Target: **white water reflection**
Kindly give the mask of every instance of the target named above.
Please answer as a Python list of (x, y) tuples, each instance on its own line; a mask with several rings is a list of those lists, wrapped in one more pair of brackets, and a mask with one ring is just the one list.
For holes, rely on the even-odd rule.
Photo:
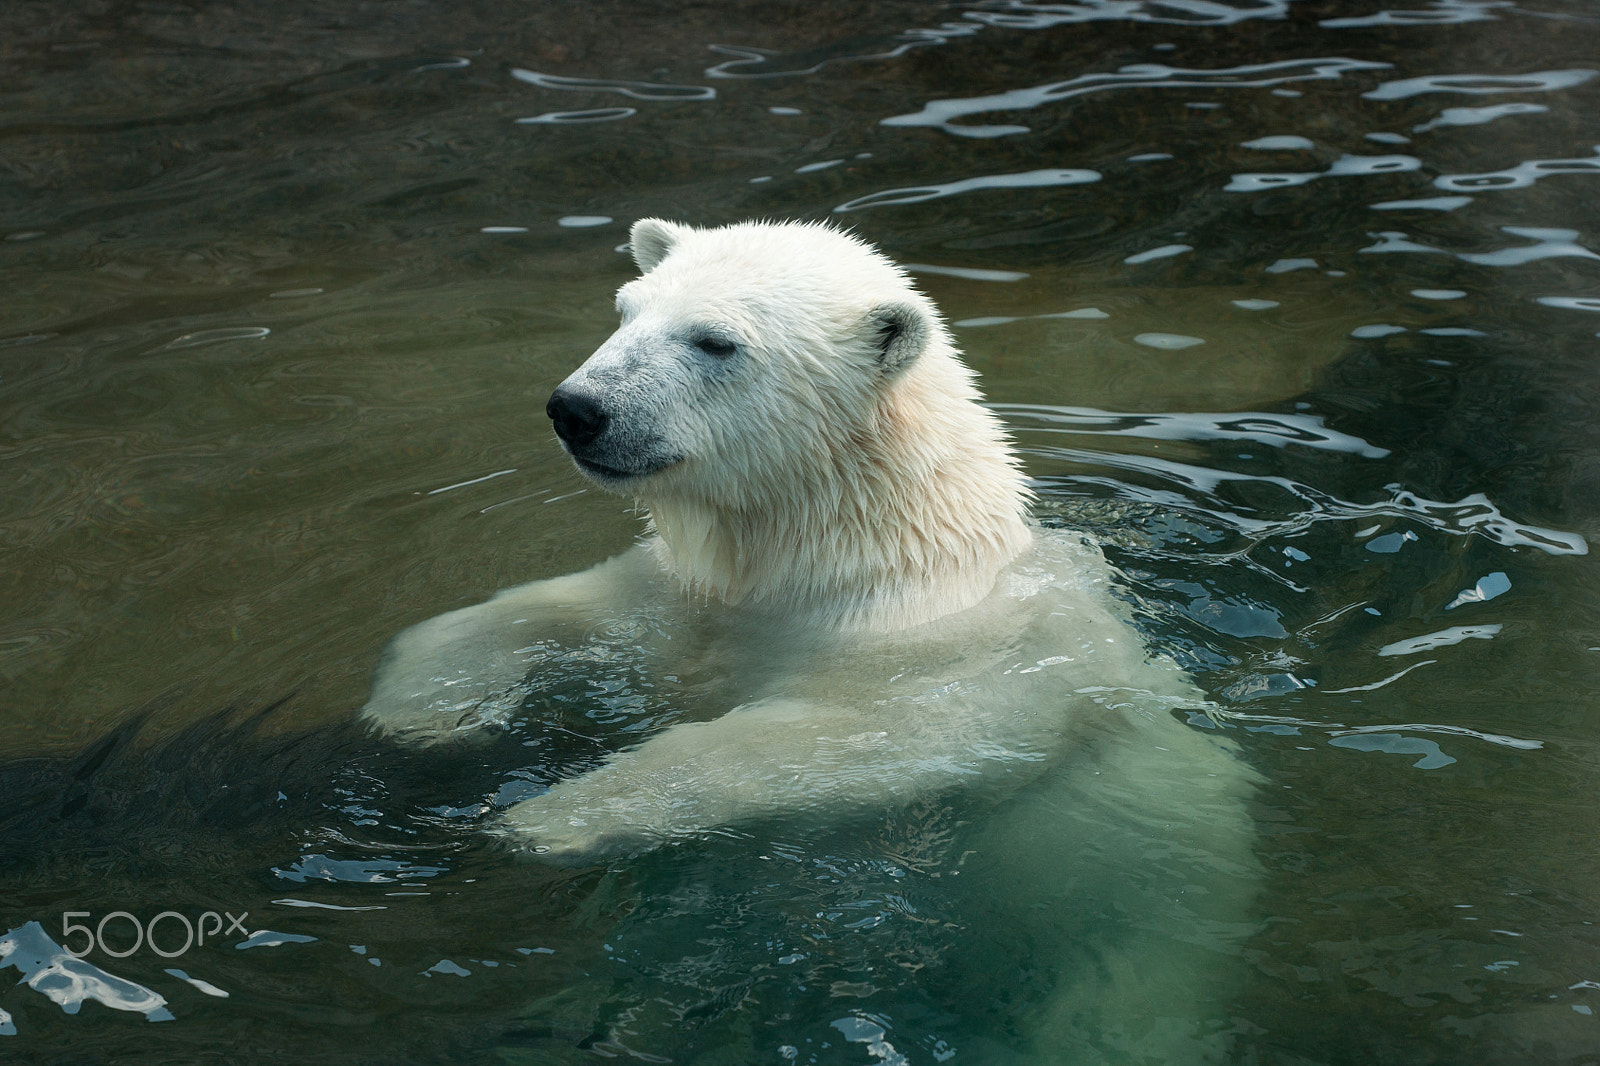
[(1550, 258), (1575, 258), (1600, 259), (1600, 255), (1576, 243), (1580, 233), (1575, 230), (1553, 228), (1501, 227), (1503, 232), (1534, 241), (1534, 244), (1512, 247), (1489, 253), (1463, 253), (1458, 257), (1466, 261), (1491, 266), (1513, 266)]
[(1428, 659), (1411, 665), (1376, 682), (1336, 689), (1327, 689), (1319, 690), (1328, 695), (1375, 691), (1386, 687), (1410, 673), (1425, 666), (1436, 664), (1438, 660)]
[[(1599, 254), (1577, 243), (1580, 233), (1575, 230), (1552, 228), (1503, 226), (1502, 232), (1535, 242), (1482, 253), (1457, 253), (1415, 242), (1404, 231), (1381, 231), (1368, 233), (1378, 242), (1358, 250), (1362, 254), (1416, 254), (1451, 255), (1464, 261), (1486, 266), (1517, 266), (1536, 261), (1553, 258), (1573, 258), (1600, 259)], [(1459, 290), (1413, 290), (1411, 294), (1436, 299), (1449, 299), (1466, 293)], [(1378, 336), (1370, 331), (1376, 328), (1369, 326), (1358, 329), (1353, 336)], [(1383, 327), (1391, 331), (1400, 331), (1399, 327)]]
[[(1552, 555), (1586, 555), (1590, 549), (1584, 536), (1507, 519), (1483, 493), (1473, 493), (1453, 502), (1431, 500), (1395, 484), (1385, 486), (1390, 498), (1370, 504), (1344, 500), (1326, 491), (1289, 478), (1238, 473), (1148, 456), (1109, 453), (1082, 449), (1028, 447), (1027, 453), (1093, 467), (1107, 468), (1174, 485), (1176, 489), (1150, 488), (1127, 479), (1082, 475), (1073, 478), (1073, 482), (1102, 485), (1120, 499), (1178, 510), (1199, 508), (1254, 539), (1299, 534), (1321, 521), (1362, 519), (1383, 516), (1403, 518), (1439, 532), (1455, 535), (1476, 535), (1503, 546), (1531, 547)], [(1219, 493), (1223, 486), (1244, 483), (1273, 487), (1283, 493), (1282, 518), (1260, 517), (1263, 513), (1257, 506), (1243, 512)]]
[(887, 1039), (887, 1019), (863, 1013), (842, 1018), (829, 1023), (838, 1030), (847, 1042), (865, 1045), (866, 1053), (886, 1066), (910, 1066), (910, 1059), (898, 1051)]
[(1324, 175), (1320, 172), (1313, 173), (1251, 173), (1234, 175), (1224, 190), (1230, 192), (1249, 192), (1306, 185)]
[(1600, 312), (1600, 298), (1590, 297), (1571, 297), (1548, 296), (1536, 298), (1538, 303), (1545, 306), (1566, 309)]
[(1580, 85), (1596, 75), (1597, 70), (1580, 68), (1537, 72), (1523, 75), (1452, 74), (1417, 77), (1389, 82), (1363, 94), (1365, 98), (1379, 100), (1395, 100), (1433, 93), (1493, 94), (1560, 90)]
[(1485, 602), (1498, 597), (1511, 589), (1512, 583), (1504, 571), (1495, 571), (1478, 580), (1472, 588), (1463, 590), (1444, 608), (1450, 610), (1466, 605)]
[(1452, 24), (1494, 20), (1498, 17), (1491, 13), (1496, 9), (1514, 8), (1515, 4), (1507, 0), (1437, 0), (1433, 7), (1425, 10), (1407, 9), (1383, 10), (1370, 15), (1324, 19), (1319, 23), (1322, 27), (1331, 29)]
[(1287, 17), (1290, 0), (1262, 0), (1256, 3), (1231, 4), (1213, 0), (1080, 0), (1068, 3), (1051, 2), (1037, 3), (1026, 0), (991, 0), (964, 14), (965, 18), (1008, 29), (1044, 29), (1060, 25), (1100, 21), (1118, 21), (1180, 25), (1226, 26), (1253, 19), (1281, 20)]
[(1254, 139), (1242, 143), (1241, 147), (1254, 150), (1275, 151), (1310, 150), (1315, 147), (1314, 142), (1307, 138), (1294, 135), (1273, 135)]
[[(959, 320), (952, 323), (956, 328), (977, 328), (1001, 325), (1033, 319), (1054, 319), (1097, 320), (1108, 319), (1111, 315), (1097, 308), (1087, 307), (1064, 312), (1042, 313), (1033, 315), (983, 316)], [(913, 273), (918, 272), (918, 267), (907, 266)]]
[(1454, 627), (1388, 644), (1378, 650), (1378, 656), (1388, 657), (1414, 654), (1460, 643), (1470, 639), (1491, 639), (1502, 631), (1502, 626), (1498, 624)]
[(1434, 182), (1436, 187), (1448, 190), (1469, 190), (1474, 191), (1522, 188), (1532, 185), (1542, 178), (1554, 175), (1576, 173), (1600, 173), (1600, 144), (1594, 147), (1597, 156), (1565, 159), (1531, 160), (1503, 170), (1472, 174), (1441, 175)]
[(184, 981), (204, 994), (217, 998), (229, 998), (230, 993), (205, 980), (191, 976), (184, 970), (177, 968), (168, 968), (164, 972), (179, 979)]
[[(1324, 730), (1333, 738), (1394, 734), (1398, 731), (1416, 732), (1466, 738), (1521, 751), (1542, 750), (1544, 742), (1478, 730), (1467, 727), (1433, 723), (1415, 722), (1393, 725), (1346, 726), (1341, 723), (1316, 721), (1282, 715), (1254, 714), (1232, 709), (1224, 709), (1216, 712), (1218, 718), (1226, 722), (1251, 723), (1267, 723), (1262, 726), (1245, 725), (1246, 730), (1278, 733), (1282, 735), (1302, 735), (1301, 730)], [(1436, 664), (1439, 660), (1430, 659), (1415, 663), (1375, 683), (1347, 688), (1318, 690), (1326, 695), (1376, 691), (1425, 666)], [(1496, 625), (1477, 628), (1492, 631), (1484, 634), (1469, 634), (1441, 642), (1446, 646), (1479, 636), (1489, 639), (1502, 628)], [(1337, 745), (1363, 750), (1386, 750), (1382, 749), (1366, 749), (1354, 744)], [(1291, 687), (1305, 687), (1297, 683)]]
[(509, 72), (513, 78), (542, 88), (566, 91), (601, 92), (616, 93), (635, 99), (650, 101), (672, 101), (709, 100), (717, 97), (717, 89), (707, 86), (687, 86), (598, 78), (594, 79), (554, 75), (521, 68), (512, 68)]
[(915, 28), (902, 31), (894, 35), (895, 43), (879, 50), (844, 52), (803, 66), (782, 64), (783, 53), (777, 50), (745, 45), (712, 44), (707, 46), (713, 53), (733, 57), (704, 70), (708, 78), (734, 79), (768, 79), (816, 74), (828, 66), (837, 63), (896, 59), (914, 48), (944, 44), (955, 38), (969, 37), (981, 31), (981, 27), (966, 23), (945, 22), (934, 28)]
[(1362, 751), (1374, 751), (1410, 755), (1423, 755), (1421, 759), (1411, 765), (1418, 769), (1435, 769), (1454, 764), (1457, 760), (1443, 753), (1437, 742), (1423, 738), (1408, 737), (1392, 732), (1384, 732), (1340, 736), (1329, 739), (1330, 746)]
[(903, 269), (912, 274), (929, 274), (956, 277), (968, 280), (1008, 283), (1023, 280), (1031, 276), (1024, 272), (913, 263), (900, 264)]
[(982, 96), (929, 101), (920, 112), (892, 116), (881, 120), (882, 125), (904, 127), (935, 127), (963, 137), (989, 138), (1029, 132), (1027, 125), (963, 125), (956, 120), (990, 112), (1025, 110), (1097, 92), (1133, 88), (1242, 88), (1265, 87), (1306, 80), (1336, 80), (1353, 71), (1388, 69), (1390, 64), (1340, 58), (1322, 58), (1284, 61), (1208, 70), (1170, 67), (1158, 64), (1126, 65), (1114, 73), (1092, 73), (1063, 81)]
[(1376, 239), (1378, 243), (1359, 249), (1359, 254), (1385, 254), (1400, 253), (1423, 254), (1448, 254), (1441, 249), (1412, 241), (1404, 231), (1379, 231), (1367, 233), (1369, 237)]
[(272, 331), (266, 327), (229, 327), (199, 331), (179, 336), (165, 345), (165, 349), (178, 349), (243, 340), (252, 340), (266, 338)]
[(1193, 246), (1186, 244), (1169, 244), (1131, 255), (1123, 259), (1123, 264), (1135, 265), (1177, 256), (1193, 251)]
[(547, 124), (556, 125), (579, 124), (614, 121), (634, 116), (638, 113), (637, 109), (629, 107), (612, 107), (567, 111), (555, 111), (513, 120), (518, 124)]
[(1510, 103), (1506, 104), (1478, 107), (1461, 107), (1444, 109), (1434, 120), (1412, 127), (1415, 134), (1443, 127), (1481, 125), (1509, 115), (1545, 113), (1550, 110), (1546, 106), (1527, 103)]
[(1102, 176), (1098, 171), (1077, 169), (1042, 169), (1024, 172), (982, 176), (945, 183), (890, 189), (855, 198), (832, 209), (836, 214), (872, 207), (912, 204), (978, 190), (1053, 187), (1098, 182)]
[(1320, 178), (1409, 172), (1422, 168), (1421, 160), (1407, 155), (1361, 156), (1346, 154), (1337, 159), (1324, 171), (1305, 173), (1255, 173), (1235, 174), (1224, 190), (1228, 192), (1252, 192), (1282, 187), (1303, 185)]
[(1135, 343), (1160, 350), (1175, 351), (1202, 345), (1206, 342), (1201, 338), (1185, 335), (1155, 332), (1145, 332), (1132, 337)]
[(47, 997), (69, 1015), (77, 1014), (84, 1003), (94, 1001), (114, 1010), (143, 1013), (149, 1021), (170, 1021), (173, 1017), (161, 995), (142, 985), (115, 975), (83, 959), (75, 957), (54, 941), (37, 921), (31, 921), (0, 935), (0, 969), (15, 967), (21, 975), (20, 982)]
[(1351, 727), (1341, 731), (1346, 735), (1398, 730), (1464, 737), (1518, 750), (1538, 750), (1544, 747), (1543, 742), (1476, 730), (1466, 727), (1429, 723), (1408, 723), (1399, 725), (1363, 726)]
[(436, 70), (448, 70), (465, 68), (471, 66), (471, 61), (468, 57), (453, 56), (448, 58), (434, 62), (427, 63), (411, 68), (411, 73), (417, 73)]
[(1383, 458), (1391, 453), (1359, 438), (1326, 427), (1322, 416), (1297, 413), (1232, 412), (1224, 413), (1198, 412), (1141, 413), (1111, 412), (1088, 408), (1025, 404), (993, 404), (992, 408), (1009, 419), (1024, 418), (1040, 424), (1028, 427), (1036, 431), (1084, 433), (1125, 436), (1158, 440), (1225, 440), (1248, 441), (1279, 448), (1292, 444), (1372, 458)]

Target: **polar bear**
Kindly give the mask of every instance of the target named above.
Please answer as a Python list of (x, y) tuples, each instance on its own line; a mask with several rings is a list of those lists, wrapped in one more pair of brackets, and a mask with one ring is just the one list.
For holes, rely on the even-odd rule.
[[(631, 253), (642, 275), (618, 290), (619, 329), (551, 395), (546, 409), (564, 449), (585, 479), (641, 503), (653, 528), (638, 546), (585, 572), (533, 582), (411, 627), (391, 644), (364, 714), (401, 743), (434, 743), (508, 725), (551, 688), (626, 668), (634, 697), (659, 700), (637, 718), (644, 739), (506, 809), (500, 827), (512, 844), (548, 862), (609, 861), (753, 824), (813, 823), (899, 809), (958, 788), (988, 789), (1001, 812), (986, 830), (963, 890), (1031, 901), (1000, 910), (993, 937), (1024, 937), (1031, 951), (1089, 959), (1087, 971), (1064, 974), (1032, 1029), (1044, 1047), (1161, 1048), (1210, 1046), (1193, 1003), (1224, 937), (1216, 923), (1238, 922), (1255, 875), (1245, 812), (1252, 774), (1223, 742), (1177, 717), (1205, 703), (1187, 675), (1145, 646), (1111, 589), (1111, 569), (1085, 538), (1029, 522), (1030, 492), (1006, 433), (982, 399), (936, 308), (894, 263), (853, 236), (822, 224), (747, 223), (706, 230), (649, 218), (632, 226)], [(1080, 924), (1103, 912), (1133, 919)]]

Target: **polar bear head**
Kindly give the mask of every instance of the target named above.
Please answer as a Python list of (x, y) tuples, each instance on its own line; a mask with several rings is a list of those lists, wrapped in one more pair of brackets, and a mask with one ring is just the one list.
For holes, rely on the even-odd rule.
[(631, 248), (642, 274), (616, 294), (621, 326), (551, 397), (546, 410), (577, 469), (602, 488), (633, 495), (648, 508), (659, 537), (657, 553), (688, 585), (726, 602), (775, 613), (817, 615), (832, 624), (895, 629), (971, 605), (988, 592), (999, 569), (1029, 542), (1022, 515), (1028, 496), (1000, 425), (986, 409), (934, 305), (896, 265), (851, 235), (817, 224), (748, 223), (707, 230), (646, 218), (631, 229)]

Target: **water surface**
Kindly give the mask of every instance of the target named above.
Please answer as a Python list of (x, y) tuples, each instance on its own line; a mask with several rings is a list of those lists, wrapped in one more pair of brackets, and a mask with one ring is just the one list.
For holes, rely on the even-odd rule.
[[(1024, 450), (1045, 522), (1085, 525), (1103, 538), (1148, 637), (1191, 668), (1264, 783), (1252, 808), (1267, 882), (1235, 956), (1246, 977), (1217, 1023), (1234, 1062), (1584, 1063), (1600, 1057), (1600, 862), (1594, 849), (1600, 586), (1587, 545), (1600, 523), (1600, 125), (1600, 17), (1571, 0), (1157, 2), (589, 5), (285, 3), (260, 10), (199, 2), (12, 5), (0, 25), (0, 927), (17, 980), (0, 993), (0, 1053), (41, 1060), (195, 1062), (218, 1053), (326, 1061), (576, 1061), (631, 1052), (650, 1061), (989, 1062), (1008, 1045), (947, 975), (975, 972), (997, 997), (1046, 980), (1001, 946), (962, 936), (973, 918), (936, 889), (977, 796), (811, 836), (739, 835), (632, 864), (561, 871), (508, 859), (478, 831), (491, 812), (619, 741), (649, 701), (623, 674), (552, 696), (548, 742), (416, 755), (367, 736), (354, 722), (384, 643), (400, 628), (519, 582), (582, 568), (631, 544), (639, 525), (626, 502), (586, 489), (550, 439), (544, 397), (612, 329), (611, 292), (632, 273), (619, 248), (632, 219), (654, 214), (706, 225), (752, 217), (831, 219), (881, 244), (938, 300)], [(216, 915), (224, 931), (170, 959), (145, 946), (46, 974), (67, 913), (112, 913)], [(113, 952), (134, 943), (126, 918), (106, 925)]]

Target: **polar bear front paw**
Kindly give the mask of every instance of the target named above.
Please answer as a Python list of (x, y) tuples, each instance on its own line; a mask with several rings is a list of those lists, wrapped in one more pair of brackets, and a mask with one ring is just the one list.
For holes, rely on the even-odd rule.
[(526, 693), (521, 685), (512, 685), (500, 691), (484, 693), (482, 685), (464, 692), (453, 692), (438, 684), (433, 691), (423, 690), (402, 699), (392, 695), (392, 686), (378, 689), (363, 710), (363, 717), (400, 743), (408, 745), (426, 745), (465, 738), (483, 738), (504, 727), (520, 708)]
[(581, 787), (563, 790), (573, 782), (563, 781), (544, 794), (518, 803), (505, 812), (499, 828), (509, 846), (539, 860), (560, 865), (578, 865), (646, 850), (660, 843), (665, 834), (647, 810), (620, 797), (576, 803), (577, 796), (560, 793), (581, 791)]

